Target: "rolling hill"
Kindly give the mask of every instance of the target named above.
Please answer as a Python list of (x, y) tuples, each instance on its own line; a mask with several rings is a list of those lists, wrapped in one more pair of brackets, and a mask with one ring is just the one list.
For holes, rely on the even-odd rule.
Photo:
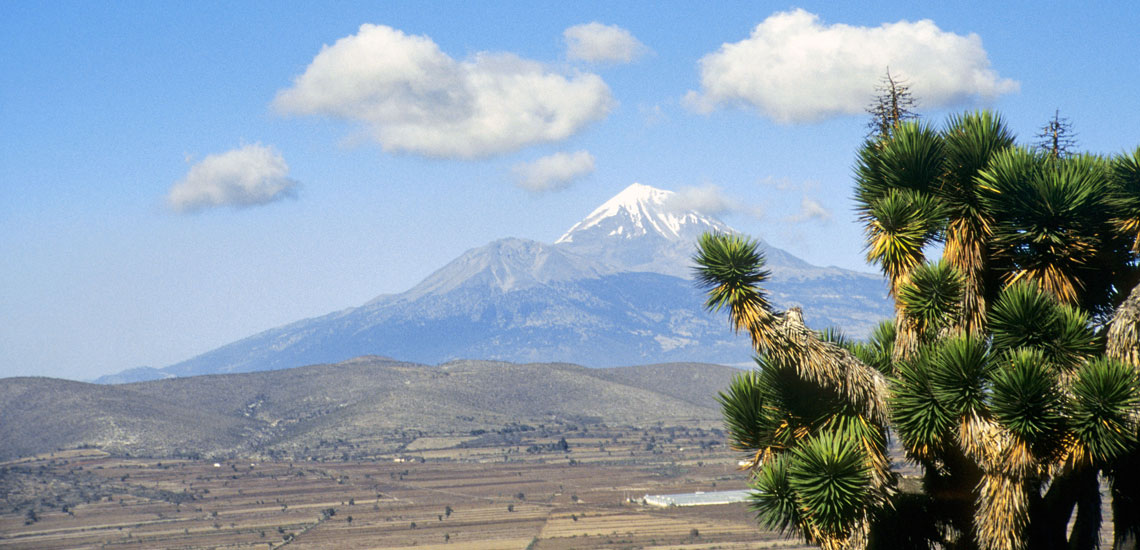
[(361, 357), (346, 362), (264, 372), (174, 378), (129, 384), (103, 385), (46, 378), (0, 378), (0, 460), (62, 449), (90, 446), (134, 456), (304, 456), (331, 448), (329, 442), (344, 442), (344, 450), (362, 456), (395, 451), (420, 434), (458, 434), (523, 425), (589, 424), (648, 425), (658, 422), (718, 422), (721, 415), (713, 397), (727, 385), (736, 368), (707, 364), (670, 364), (601, 369), (561, 363), (515, 363), (480, 361), (459, 361), (432, 366), (376, 357)]

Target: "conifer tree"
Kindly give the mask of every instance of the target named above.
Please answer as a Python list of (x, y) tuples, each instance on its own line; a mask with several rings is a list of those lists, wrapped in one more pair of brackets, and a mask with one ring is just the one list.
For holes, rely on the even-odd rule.
[(866, 109), (867, 113), (871, 115), (871, 119), (868, 123), (869, 137), (876, 138), (883, 138), (889, 136), (902, 122), (918, 118), (918, 114), (914, 112), (916, 102), (906, 81), (892, 76), (888, 67), (885, 75), (875, 89), (876, 97)]
[(1037, 140), (1034, 144), (1036, 148), (1044, 153), (1049, 157), (1055, 159), (1069, 157), (1077, 144), (1076, 135), (1073, 131), (1071, 122), (1068, 118), (1060, 117), (1058, 109), (1050, 120), (1044, 125), (1036, 136)]

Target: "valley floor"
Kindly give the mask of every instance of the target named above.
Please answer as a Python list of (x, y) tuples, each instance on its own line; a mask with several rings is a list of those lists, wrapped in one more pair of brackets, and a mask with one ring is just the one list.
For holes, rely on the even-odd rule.
[(186, 460), (115, 458), (97, 450), (73, 450), (0, 463), (0, 549), (173, 548), (186, 549), (315, 549), (428, 548), (514, 549), (675, 548), (801, 548), (798, 542), (760, 531), (745, 503), (689, 507), (657, 508), (640, 503), (644, 495), (743, 489), (746, 475), (736, 469), (737, 455), (709, 442), (704, 433), (657, 428), (607, 428), (534, 439), (515, 446), (475, 446), (476, 436), (425, 437), (406, 446), (400, 454), (365, 460), (314, 461)]

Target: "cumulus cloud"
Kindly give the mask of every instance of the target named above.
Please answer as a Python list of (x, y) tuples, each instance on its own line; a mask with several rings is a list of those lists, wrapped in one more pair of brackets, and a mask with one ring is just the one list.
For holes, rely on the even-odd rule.
[(186, 176), (171, 187), (166, 198), (170, 207), (179, 212), (192, 212), (221, 206), (246, 207), (268, 204), (294, 195), (299, 183), (288, 178), (289, 168), (282, 156), (274, 147), (253, 144), (210, 156), (191, 166)]
[(534, 192), (554, 191), (564, 189), (574, 181), (583, 177), (593, 172), (595, 167), (594, 158), (588, 151), (579, 151), (574, 153), (568, 153), (562, 152), (540, 158), (533, 162), (516, 164), (512, 169), (516, 177), (516, 182), (519, 187)]
[(801, 201), (801, 207), (798, 213), (788, 218), (788, 221), (795, 223), (807, 221), (814, 221), (825, 222), (831, 219), (832, 215), (830, 211), (817, 201), (807, 197), (803, 197)]
[(627, 30), (615, 25), (607, 25), (596, 22), (569, 27), (562, 33), (567, 47), (567, 58), (574, 60), (580, 60), (592, 63), (629, 63), (648, 52), (648, 48), (638, 40)]
[(739, 213), (758, 218), (763, 216), (762, 208), (754, 206), (749, 206), (729, 196), (719, 187), (715, 185), (705, 185), (698, 187), (683, 187), (671, 195), (665, 202), (665, 207), (677, 211), (686, 211), (691, 210), (710, 216), (720, 216)]
[(560, 74), (509, 53), (479, 53), (462, 62), (452, 58), (427, 36), (412, 36), (387, 26), (364, 24), (358, 32), (323, 47), (303, 73), (295, 78), (291, 87), (279, 91), (272, 104), (281, 113), (300, 115), (319, 115), (361, 123), (384, 150), (450, 158), (476, 158), (512, 151), (529, 145), (566, 139), (591, 122), (606, 117), (613, 103), (610, 90), (600, 77), (590, 73)]
[(932, 20), (890, 22), (877, 27), (864, 27), (841, 24), (823, 25), (818, 16), (799, 9), (772, 15), (755, 27), (749, 39), (727, 44), (700, 59), (701, 92), (691, 91), (684, 97), (687, 105), (699, 112), (708, 112), (720, 106), (752, 106), (761, 114), (781, 123), (813, 122), (838, 115), (863, 113), (866, 105), (874, 98), (876, 85), (887, 69), (906, 80), (923, 106), (946, 107), (979, 98), (991, 98), (1018, 90), (1018, 82), (1001, 77), (993, 70), (978, 34), (961, 35), (941, 30)]

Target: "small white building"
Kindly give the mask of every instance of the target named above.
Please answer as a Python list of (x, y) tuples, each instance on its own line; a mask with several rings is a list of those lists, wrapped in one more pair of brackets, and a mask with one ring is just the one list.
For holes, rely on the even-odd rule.
[(742, 490), (703, 492), (663, 495), (645, 495), (644, 502), (648, 505), (663, 507), (680, 506), (719, 505), (746, 501), (751, 491), (746, 489)]

